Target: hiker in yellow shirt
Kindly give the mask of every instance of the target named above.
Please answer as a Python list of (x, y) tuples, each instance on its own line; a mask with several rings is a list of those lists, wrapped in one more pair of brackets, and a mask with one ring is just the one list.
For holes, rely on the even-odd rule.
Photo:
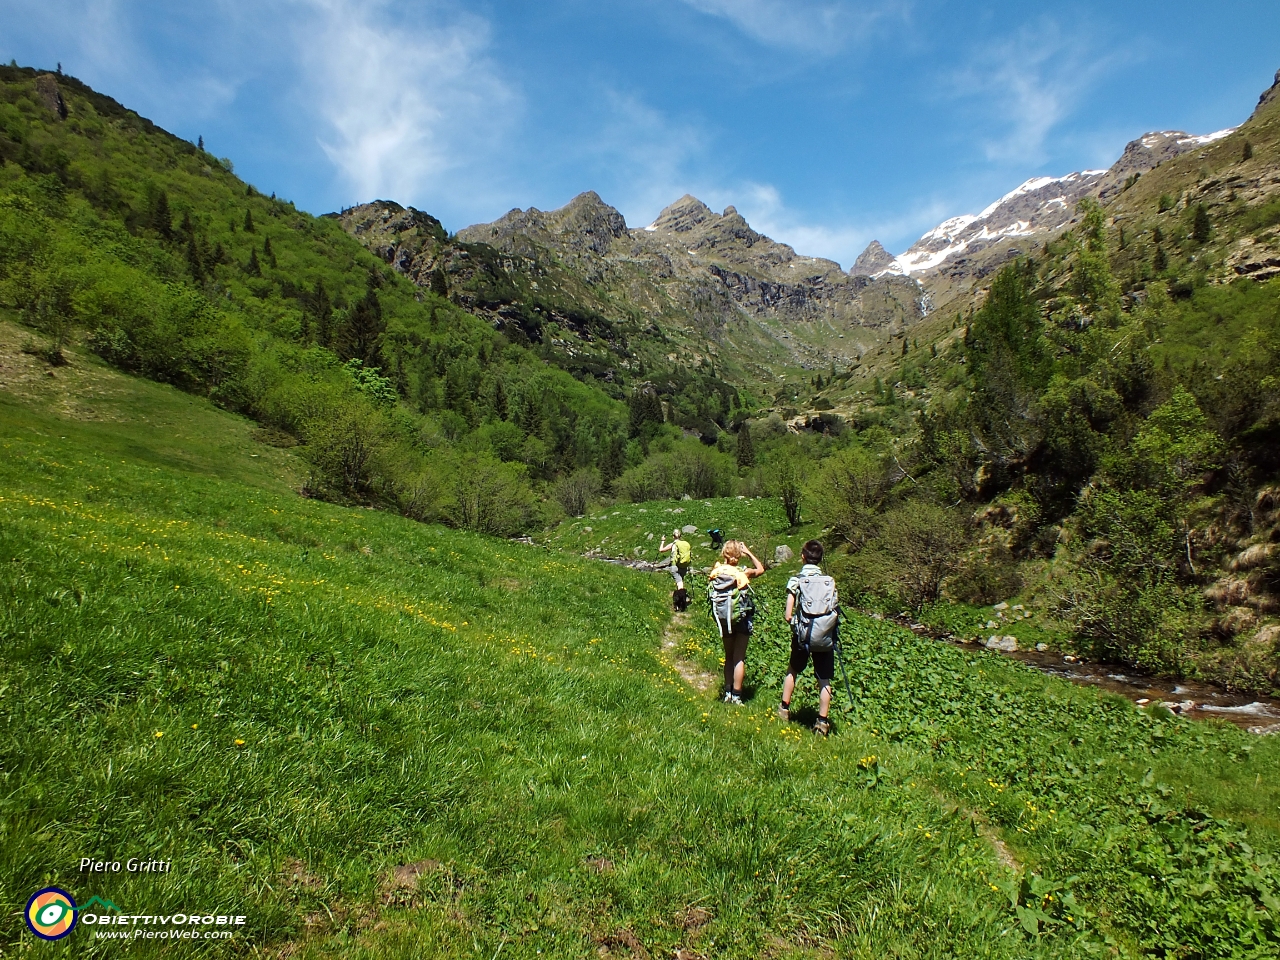
[(691, 564), (691, 544), (683, 538), (681, 529), (673, 530), (673, 541), (668, 545), (664, 534), (659, 549), (660, 553), (671, 550), (671, 564), (670, 571), (677, 587), (673, 593), (673, 607), (678, 613), (687, 609), (688, 601), (685, 579), (689, 572)]
[(667, 543), (664, 534), (659, 549), (660, 553), (670, 550), (671, 554), (671, 573), (675, 581), (677, 590), (685, 589), (684, 578), (688, 574), (691, 564), (691, 544), (683, 538), (682, 531), (678, 528), (673, 531), (673, 539), (671, 543)]

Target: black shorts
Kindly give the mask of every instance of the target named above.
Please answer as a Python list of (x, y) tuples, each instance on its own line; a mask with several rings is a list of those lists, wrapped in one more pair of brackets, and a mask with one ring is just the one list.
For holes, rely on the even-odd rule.
[(834, 676), (834, 650), (808, 652), (804, 647), (792, 640), (789, 668), (789, 673), (799, 676), (805, 669), (812, 658), (815, 675), (819, 681), (832, 681)]

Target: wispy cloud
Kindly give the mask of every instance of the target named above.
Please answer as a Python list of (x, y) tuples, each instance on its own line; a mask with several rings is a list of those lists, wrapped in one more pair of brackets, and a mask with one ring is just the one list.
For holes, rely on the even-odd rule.
[(1090, 87), (1115, 63), (1115, 56), (1095, 50), (1082, 35), (1067, 33), (1052, 21), (1044, 21), (988, 48), (951, 77), (947, 88), (963, 99), (971, 100), (987, 131), (980, 139), (986, 159), (1000, 163), (1011, 162), (1037, 164), (1046, 159), (1046, 141), (1054, 129), (1072, 114)]
[(413, 20), (384, 0), (296, 0), (309, 13), (296, 28), (305, 94), (327, 126), (319, 142), (357, 197), (409, 200), (440, 197), (448, 179), (466, 178), (470, 163), (480, 156), (491, 156), (520, 102), (517, 93), (502, 80), (495, 65), (488, 59), (489, 27), (484, 18), (432, 3)]
[(863, 34), (885, 17), (905, 11), (909, 6), (908, 0), (742, 0), (682, 0), (685, 4), (705, 14), (725, 19), (758, 42), (767, 45), (811, 52), (832, 53), (842, 48), (853, 38)]

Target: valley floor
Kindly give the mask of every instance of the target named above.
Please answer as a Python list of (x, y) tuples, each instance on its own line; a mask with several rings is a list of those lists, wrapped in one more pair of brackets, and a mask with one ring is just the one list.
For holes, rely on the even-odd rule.
[[(282, 957), (1073, 957), (1085, 955), (1273, 958), (1280, 950), (1280, 737), (1256, 739), (1224, 724), (1193, 724), (1044, 677), (992, 654), (940, 645), (883, 622), (855, 617), (844, 637), (853, 698), (826, 741), (774, 715), (787, 644), (780, 622), (782, 569), (761, 580), (765, 611), (749, 654), (751, 700), (736, 709), (716, 702), (717, 643), (704, 608), (672, 624), (668, 580), (536, 545), (501, 541), (303, 499), (291, 492), (300, 468), (288, 453), (255, 442), (251, 425), (174, 391), (114, 374), (80, 354), (37, 391), (7, 374), (29, 359), (6, 352), (0, 368), (0, 759), (0, 950), (35, 948), (20, 916), (31, 893), (50, 884), (148, 916), (208, 908), (247, 916), (227, 952)], [(81, 859), (111, 861), (136, 856), (171, 860), (170, 873), (81, 874)], [(65, 941), (77, 955), (114, 951), (85, 924)], [(811, 716), (814, 690), (802, 684), (796, 712)], [(141, 940), (134, 954), (177, 950)]]

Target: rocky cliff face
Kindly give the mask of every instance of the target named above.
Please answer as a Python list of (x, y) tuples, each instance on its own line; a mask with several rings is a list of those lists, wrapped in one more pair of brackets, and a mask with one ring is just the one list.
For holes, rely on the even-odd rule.
[(390, 264), (422, 286), (448, 292), (452, 300), (517, 335), (538, 341), (549, 323), (580, 338), (636, 347), (638, 340), (692, 345), (695, 356), (714, 355), (726, 346), (753, 357), (813, 367), (857, 356), (883, 331), (898, 332), (923, 316), (922, 290), (913, 279), (901, 275), (876, 278), (846, 275), (834, 261), (797, 255), (793, 249), (755, 231), (732, 206), (719, 215), (690, 195), (668, 206), (646, 227), (634, 229), (594, 192), (586, 192), (558, 210), (514, 209), (495, 222), (466, 227), (451, 241), (433, 217), (383, 201), (362, 205), (338, 215), (345, 228)]

